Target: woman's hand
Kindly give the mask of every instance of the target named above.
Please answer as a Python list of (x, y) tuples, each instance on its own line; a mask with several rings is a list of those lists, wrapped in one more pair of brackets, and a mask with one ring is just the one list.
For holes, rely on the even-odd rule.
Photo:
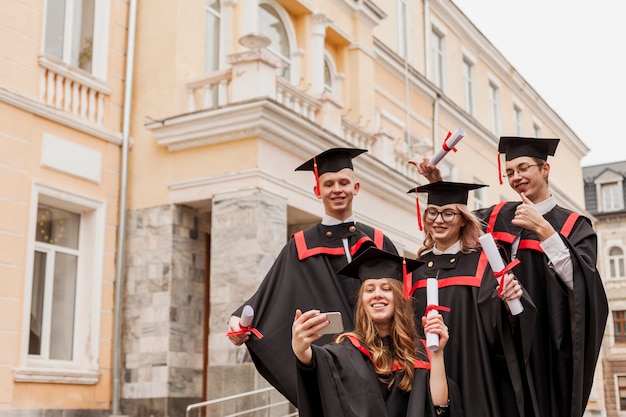
[(420, 161), (410, 159), (407, 163), (414, 165), (418, 169), (418, 173), (424, 176), (431, 183), (441, 181), (443, 180), (440, 170), (433, 164), (429, 164), (429, 158), (424, 158)]
[(513, 274), (507, 273), (504, 277), (504, 284), (502, 292), (500, 298), (504, 301), (508, 301), (518, 299), (520, 299), (523, 293), (521, 286), (518, 281)]
[(449, 339), (448, 327), (445, 324), (443, 318), (441, 314), (437, 314), (430, 317), (422, 316), (422, 325), (425, 332), (437, 334), (439, 335), (439, 349), (435, 352), (442, 352), (447, 343)]
[(320, 314), (320, 310), (310, 310), (304, 313), (299, 309), (297, 309), (295, 315), (292, 327), (292, 349), (297, 358), (306, 365), (311, 365), (312, 361), (312, 353), (311, 344), (324, 335), (316, 333), (323, 328), (328, 326), (329, 322), (324, 314)]

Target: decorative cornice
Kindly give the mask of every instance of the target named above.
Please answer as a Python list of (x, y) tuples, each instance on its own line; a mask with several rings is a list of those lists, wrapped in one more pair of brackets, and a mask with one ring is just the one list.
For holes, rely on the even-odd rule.
[(89, 135), (111, 143), (120, 146), (122, 142), (122, 136), (121, 132), (112, 130), (85, 119), (81, 118), (63, 110), (52, 107), (19, 93), (0, 86), (0, 102), (4, 102), (11, 105), (33, 114), (58, 123)]

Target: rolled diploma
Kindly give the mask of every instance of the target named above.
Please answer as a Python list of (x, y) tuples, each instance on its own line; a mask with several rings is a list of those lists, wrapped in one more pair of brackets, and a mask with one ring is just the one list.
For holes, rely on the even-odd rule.
[[(449, 138), (444, 141), (445, 144), (448, 149), (454, 148), (459, 141), (465, 136), (465, 130), (462, 128), (458, 128)], [(443, 146), (429, 159), (429, 164), (435, 165), (441, 161), (449, 151), (446, 151)]]
[(254, 312), (253, 308), (249, 305), (245, 305), (243, 309), (241, 318), (239, 323), (242, 328), (251, 326), (252, 321), (254, 316)]
[[(438, 294), (438, 282), (437, 278), (427, 278), (427, 306), (433, 305), (437, 306), (439, 305)], [(427, 347), (432, 351), (437, 351), (439, 347), (439, 334), (427, 332), (426, 335)], [(428, 311), (427, 317), (430, 317), (439, 313), (435, 310)]]
[[(487, 257), (491, 267), (494, 272), (498, 272), (503, 270), (505, 266), (496, 245), (491, 233), (487, 233), (479, 237), (479, 240), (484, 251)], [(512, 315), (520, 314), (524, 309), (519, 299), (507, 300), (508, 307)], [(500, 280), (504, 279), (504, 275), (498, 279)]]

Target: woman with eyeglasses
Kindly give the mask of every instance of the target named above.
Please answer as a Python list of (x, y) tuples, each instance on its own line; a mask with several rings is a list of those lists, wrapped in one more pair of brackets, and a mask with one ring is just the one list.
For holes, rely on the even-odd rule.
[(529, 331), (523, 326), (531, 326), (534, 315), (531, 303), (527, 300), (522, 301), (525, 309), (519, 316), (512, 316), (505, 301), (522, 298), (522, 287), (512, 274), (504, 274), (504, 283), (500, 288), (478, 239), (483, 234), (481, 222), (467, 209), (468, 191), (481, 188), (487, 185), (440, 181), (415, 188), (409, 192), (428, 193), (427, 206), (423, 214), (425, 238), (417, 258), (425, 263), (413, 273), (413, 294), (418, 303), (416, 314), (421, 315), (427, 308), (427, 278), (436, 278), (438, 285), (438, 305), (444, 309), (442, 314), (449, 328), (450, 338), (444, 353), (445, 362), (449, 377), (457, 383), (461, 391), (464, 415), (487, 417), (513, 416), (524, 417), (532, 411), (524, 392), (525, 378), (523, 366), (524, 351), (519, 338), (520, 331)]

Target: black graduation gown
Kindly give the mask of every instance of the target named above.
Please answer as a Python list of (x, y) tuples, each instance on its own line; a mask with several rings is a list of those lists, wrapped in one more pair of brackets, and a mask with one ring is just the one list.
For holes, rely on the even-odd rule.
[(548, 264), (548, 259), (541, 248), (536, 234), (511, 225), (518, 202), (507, 202), (476, 213), (488, 222), (488, 228), (510, 259), (512, 243), (517, 235), (522, 235), (516, 257), (522, 262), (512, 270), (537, 306), (537, 324), (534, 329), (532, 340), (523, 343), (530, 343), (529, 376), (529, 388), (535, 397), (536, 415), (541, 417), (564, 416), (582, 416), (586, 407), (593, 381), (594, 373), (601, 345), (608, 313), (608, 303), (601, 278), (596, 268), (597, 238), (589, 219), (557, 205), (543, 216), (557, 231), (570, 251), (573, 269), (573, 290), (569, 290)]
[(444, 355), (448, 376), (457, 383), (461, 392), (464, 414), (469, 416), (495, 417), (524, 415), (526, 397), (524, 393), (523, 351), (517, 349), (513, 337), (524, 328), (532, 328), (534, 320), (534, 307), (527, 295), (522, 298), (523, 312), (515, 317), (510, 315), (502, 300), (497, 296), (497, 283), (484, 252), (476, 251), (466, 254), (461, 253), (436, 255), (430, 251), (418, 258), (426, 263), (413, 272), (414, 296), (417, 300), (416, 313), (420, 321), (427, 305), (426, 278), (437, 278), (439, 289), (439, 305), (451, 308), (450, 312), (440, 311), (449, 330), (450, 337), (445, 349)]
[[(312, 345), (313, 351), (313, 366), (307, 367), (298, 361), (298, 397), (300, 417), (435, 417), (436, 413), (432, 404), (430, 392), (429, 375), (430, 364), (427, 359), (425, 347), (421, 346), (421, 356), (425, 360), (415, 363), (415, 372), (411, 391), (407, 393), (398, 388), (398, 376), (390, 390), (383, 388), (375, 373), (368, 349), (356, 340), (345, 339), (339, 344), (333, 343), (323, 346)], [(458, 387), (448, 378), (448, 387), (450, 402), (448, 416), (457, 417), (462, 415)]]
[[(232, 314), (240, 317), (244, 306), (250, 304), (255, 312), (252, 326), (263, 334), (262, 340), (252, 334), (246, 345), (258, 372), (291, 402), (297, 406), (295, 357), (291, 347), (291, 329), (296, 308), (303, 310), (341, 311), (345, 331), (352, 330), (355, 302), (360, 284), (358, 279), (337, 275), (337, 271), (347, 264), (342, 238), (346, 237), (353, 257), (362, 250), (373, 245), (390, 252), (397, 253), (394, 245), (381, 231), (361, 223), (346, 223), (334, 226), (325, 226), (320, 223), (294, 235), (283, 249), (253, 296)], [(333, 336), (327, 335), (317, 340), (317, 344), (329, 343)]]

